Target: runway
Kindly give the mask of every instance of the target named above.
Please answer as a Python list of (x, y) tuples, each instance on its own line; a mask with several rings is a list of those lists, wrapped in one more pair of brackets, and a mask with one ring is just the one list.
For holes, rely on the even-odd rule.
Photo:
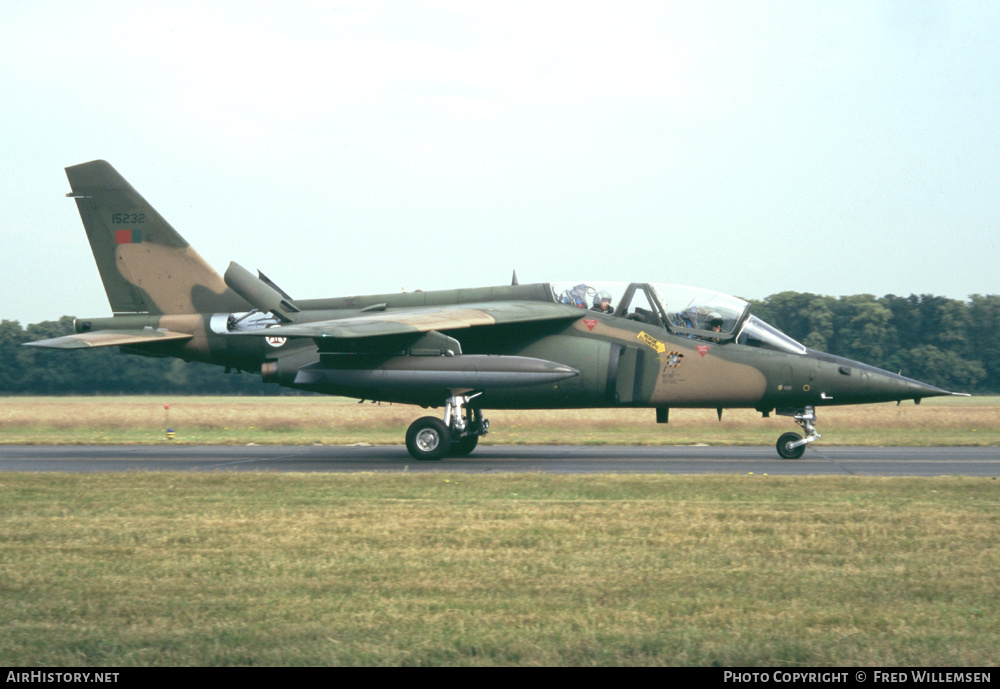
[(1000, 448), (963, 447), (907, 448), (829, 447), (809, 448), (801, 460), (779, 460), (773, 447), (585, 446), (482, 446), (469, 457), (422, 463), (411, 458), (403, 446), (34, 446), (0, 445), (0, 471), (95, 473), (104, 472), (198, 472), (227, 471), (326, 472), (426, 472), (505, 473), (726, 474), (907, 476), (953, 476), (1000, 477)]

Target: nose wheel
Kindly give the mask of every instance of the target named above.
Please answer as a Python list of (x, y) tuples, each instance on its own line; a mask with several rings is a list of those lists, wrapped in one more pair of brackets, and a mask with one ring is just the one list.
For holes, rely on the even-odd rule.
[(793, 432), (789, 432), (781, 435), (776, 444), (778, 455), (785, 459), (798, 459), (802, 457), (808, 444), (822, 437), (816, 430), (814, 424), (816, 416), (814, 407), (810, 406), (800, 410), (777, 410), (778, 415), (792, 416), (804, 431), (805, 437)]
[(406, 445), (411, 457), (421, 461), (439, 460), (447, 456), (458, 457), (469, 455), (477, 446), (480, 437), (488, 432), (489, 421), (483, 418), (481, 409), (464, 408), (474, 396), (456, 396), (447, 399), (444, 420), (429, 416), (419, 418), (411, 424), (406, 435)]

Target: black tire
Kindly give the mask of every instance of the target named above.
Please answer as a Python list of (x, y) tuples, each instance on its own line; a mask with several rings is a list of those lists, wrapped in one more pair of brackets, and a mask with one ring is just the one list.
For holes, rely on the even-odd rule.
[(776, 448), (779, 455), (785, 459), (798, 459), (802, 457), (807, 446), (802, 445), (792, 449), (788, 449), (788, 444), (801, 440), (802, 436), (793, 432), (789, 432), (780, 436), (776, 444)]
[(447, 456), (454, 457), (466, 457), (474, 451), (478, 444), (480, 435), (470, 435), (453, 441)]
[(443, 421), (435, 417), (421, 417), (410, 425), (406, 435), (406, 447), (413, 458), (423, 461), (439, 460), (448, 454), (452, 444), (450, 431)]

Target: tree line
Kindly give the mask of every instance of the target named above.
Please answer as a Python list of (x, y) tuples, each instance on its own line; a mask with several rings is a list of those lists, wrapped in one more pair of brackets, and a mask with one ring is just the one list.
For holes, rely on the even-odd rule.
[[(751, 312), (808, 347), (866, 363), (954, 391), (978, 393), (1000, 393), (1000, 295), (974, 295), (965, 301), (929, 295), (887, 296), (860, 295), (833, 297), (806, 293), (782, 292), (751, 303)], [(25, 342), (73, 333), (72, 316), (22, 327), (17, 321), (0, 321), (0, 394), (131, 394), (154, 393), (239, 395), (289, 394), (286, 390), (262, 383), (259, 375), (226, 375), (221, 367), (178, 360), (121, 355), (115, 348), (101, 348), (70, 353), (20, 346)]]
[(1000, 295), (974, 295), (964, 301), (929, 295), (887, 296), (860, 295), (833, 297), (805, 293), (783, 292), (752, 303), (750, 311), (810, 348), (863, 362), (953, 391), (976, 393), (1000, 393)]
[(57, 321), (47, 321), (22, 328), (18, 322), (7, 320), (0, 321), (0, 394), (58, 395), (62, 394), (93, 395), (164, 393), (184, 394), (241, 395), (283, 394), (278, 386), (263, 384), (259, 375), (225, 374), (222, 367), (170, 358), (156, 358), (134, 355), (124, 355), (115, 347), (63, 351), (21, 346), (25, 342), (61, 336), (74, 332), (73, 317), (65, 316)]

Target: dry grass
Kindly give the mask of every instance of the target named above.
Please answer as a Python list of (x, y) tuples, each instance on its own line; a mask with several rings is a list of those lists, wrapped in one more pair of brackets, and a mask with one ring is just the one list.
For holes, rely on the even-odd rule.
[[(193, 397), (161, 399), (153, 397), (0, 397), (0, 443), (163, 443), (167, 426), (175, 429), (177, 443), (234, 444), (348, 444), (352, 443), (401, 444), (407, 426), (420, 415), (440, 415), (440, 410), (426, 410), (411, 406), (363, 404), (332, 398), (311, 397), (301, 398)], [(654, 412), (648, 409), (489, 411), (493, 431), (483, 440), (484, 444), (616, 444), (661, 445), (704, 443), (722, 445), (771, 445), (780, 433), (797, 428), (789, 418), (773, 416), (765, 419), (752, 410), (727, 410), (719, 423), (713, 410), (671, 410), (669, 425), (656, 424)], [(887, 404), (819, 409), (819, 428), (826, 445), (1000, 445), (1000, 398), (964, 398), (926, 401), (920, 406)]]
[(963, 478), (934, 479), (711, 477), (217, 474), (15, 475), (0, 476), (0, 614), (6, 629), (0, 640), (0, 663), (10, 666), (95, 665), (743, 665), (978, 666), (995, 663), (1000, 627), (1000, 551), (995, 538), (1000, 522), (995, 480)]

